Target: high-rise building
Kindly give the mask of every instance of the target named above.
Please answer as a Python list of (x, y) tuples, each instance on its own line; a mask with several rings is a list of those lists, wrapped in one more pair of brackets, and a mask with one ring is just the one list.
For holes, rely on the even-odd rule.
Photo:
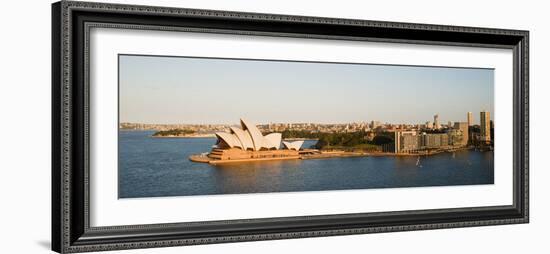
[(473, 126), (473, 116), (472, 112), (468, 112), (467, 115), (467, 120), (468, 126)]
[(462, 135), (462, 140), (461, 145), (467, 145), (468, 143), (468, 139), (469, 135), (468, 131), (469, 127), (467, 122), (455, 122), (454, 127), (454, 129), (459, 130), (461, 131)]
[(491, 141), (490, 130), (490, 112), (487, 112), (483, 111), (481, 112), (480, 113), (480, 141), (485, 142), (489, 142)]
[(436, 129), (440, 129), (441, 127), (440, 123), (439, 122), (439, 117), (437, 113), (435, 116), (434, 114), (434, 128)]

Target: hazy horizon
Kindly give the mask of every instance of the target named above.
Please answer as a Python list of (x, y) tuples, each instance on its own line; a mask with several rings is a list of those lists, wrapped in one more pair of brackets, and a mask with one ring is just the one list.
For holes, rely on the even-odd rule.
[(151, 56), (119, 55), (119, 122), (154, 124), (237, 124), (241, 117), (258, 124), (277, 123), (311, 123), (330, 124), (378, 121), (382, 123), (407, 124), (420, 124), (429, 121), (433, 122), (433, 115), (438, 114), (440, 123), (467, 121), (466, 112), (473, 112), (474, 124), (479, 124), (479, 111), (489, 111), (494, 120), (494, 69), (361, 64), (275, 61)]

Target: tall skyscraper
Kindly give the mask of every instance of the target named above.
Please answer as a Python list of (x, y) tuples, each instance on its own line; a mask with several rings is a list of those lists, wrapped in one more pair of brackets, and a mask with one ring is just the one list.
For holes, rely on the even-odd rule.
[(440, 129), (441, 127), (440, 123), (439, 122), (439, 117), (437, 113), (435, 116), (434, 114), (434, 128), (436, 129)]
[(472, 112), (468, 112), (467, 115), (467, 120), (468, 126), (473, 126), (473, 116)]
[(480, 112), (480, 141), (489, 142), (491, 141), (490, 134), (490, 112), (487, 112), (484, 111)]

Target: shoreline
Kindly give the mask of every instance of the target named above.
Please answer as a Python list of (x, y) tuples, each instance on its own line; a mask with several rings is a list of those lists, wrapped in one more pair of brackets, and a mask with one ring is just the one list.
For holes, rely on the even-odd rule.
[(228, 160), (213, 159), (205, 155), (191, 155), (189, 158), (190, 161), (201, 163), (217, 164), (234, 163), (240, 163), (264, 161), (285, 160), (297, 160), (320, 159), (338, 158), (357, 157), (381, 157), (385, 156), (402, 157), (427, 156), (440, 154), (445, 153), (452, 153), (457, 151), (470, 150), (475, 149), (472, 147), (465, 147), (449, 150), (434, 151), (427, 153), (401, 153), (379, 152), (348, 152), (344, 151), (324, 152), (317, 153), (311, 154), (301, 154), (297, 156), (280, 157), (258, 158)]

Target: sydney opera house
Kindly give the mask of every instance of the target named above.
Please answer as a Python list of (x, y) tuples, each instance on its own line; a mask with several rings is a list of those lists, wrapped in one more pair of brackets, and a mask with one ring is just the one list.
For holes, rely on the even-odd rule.
[(208, 159), (195, 157), (189, 159), (199, 162), (208, 162), (236, 160), (259, 160), (282, 159), (295, 159), (299, 158), (299, 151), (304, 141), (296, 141), (292, 142), (282, 141), (282, 137), (281, 133), (271, 133), (264, 136), (257, 127), (244, 119), (240, 119), (241, 128), (237, 127), (231, 127), (229, 132), (221, 132), (215, 133), (217, 140), (216, 144), (210, 153), (207, 155)]

